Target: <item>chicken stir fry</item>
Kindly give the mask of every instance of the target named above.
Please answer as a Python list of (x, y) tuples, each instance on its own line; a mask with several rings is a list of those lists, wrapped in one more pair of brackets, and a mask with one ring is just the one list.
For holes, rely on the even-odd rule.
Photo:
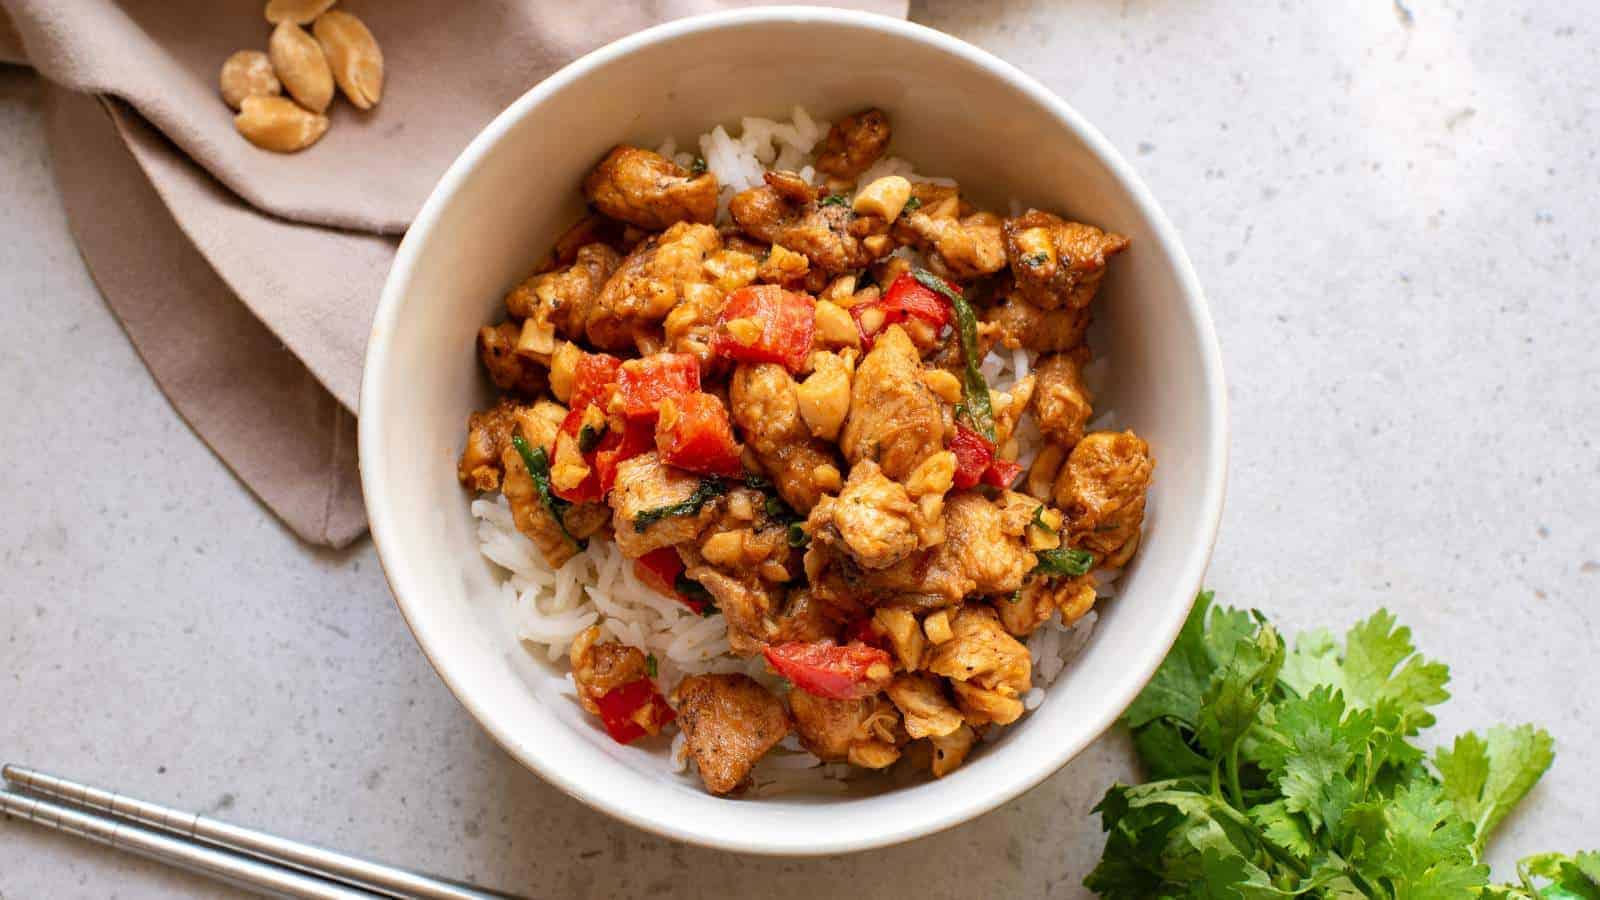
[[(1137, 550), (1154, 463), (1149, 444), (1132, 432), (1092, 432), (1095, 400), (1082, 375), (1092, 356), (1084, 340), (1098, 286), (1127, 238), (1038, 209), (1008, 218), (978, 207), (953, 184), (861, 177), (884, 155), (893, 135), (887, 115), (874, 108), (841, 119), (818, 147), (816, 184), (794, 171), (769, 171), (757, 187), (725, 191), (714, 174), (637, 147), (614, 147), (581, 183), (592, 211), (561, 238), (543, 267), (505, 296), (505, 320), (480, 330), (477, 349), (499, 401), (470, 416), (457, 476), (469, 491), (503, 493), (515, 524), (553, 568), (599, 541), (612, 541), (647, 585), (700, 614), (722, 616), (731, 654), (764, 664), (778, 690), (745, 674), (692, 675), (658, 686), (657, 660), (591, 626), (568, 652), (579, 703), (620, 743), (649, 738), (675, 726), (707, 790), (720, 795), (744, 790), (758, 761), (791, 732), (817, 759), (872, 769), (917, 765), (941, 777), (960, 767), (983, 733), (1021, 718), (1034, 673), (1026, 639), (1053, 616), (1070, 625), (1096, 604), (1095, 568), (1124, 566)], [(1010, 386), (989, 385), (980, 362), (990, 349), (1032, 352), (1033, 372)]]

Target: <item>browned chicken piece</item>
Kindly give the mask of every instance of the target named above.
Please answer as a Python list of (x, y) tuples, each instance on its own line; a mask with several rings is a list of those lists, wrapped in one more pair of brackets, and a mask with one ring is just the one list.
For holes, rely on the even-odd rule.
[(772, 614), (782, 588), (769, 583), (752, 574), (731, 575), (719, 569), (704, 565), (693, 565), (686, 570), (685, 575), (705, 587), (725, 617), (731, 653), (747, 658), (759, 652), (763, 644), (775, 640), (778, 634), (778, 625)]
[(481, 361), (493, 384), (502, 391), (508, 391), (531, 399), (545, 391), (548, 385), (548, 370), (532, 359), (521, 355), (516, 351), (521, 329), (515, 322), (505, 322), (495, 326), (485, 326), (480, 329), (477, 342)]
[(1097, 597), (1094, 580), (1091, 574), (1070, 578), (1032, 578), (1015, 594), (991, 599), (991, 603), (1008, 633), (1024, 639), (1050, 618), (1051, 614), (1059, 609), (1063, 623), (1069, 625), (1075, 622), (1092, 609)]
[(1062, 306), (1081, 309), (1089, 305), (1102, 278), (1109, 258), (1125, 250), (1130, 243), (1126, 237), (1085, 224), (1067, 221), (1055, 215), (1037, 210), (1030, 210), (1023, 215), (1006, 221), (1004, 227), (1006, 256), (1021, 297), (1044, 310)]
[(555, 334), (574, 340), (583, 339), (588, 318), (607, 281), (620, 265), (623, 257), (604, 243), (590, 243), (579, 249), (570, 266), (530, 277), (512, 290), (505, 299), (507, 310), (514, 317), (525, 320), (522, 327), (523, 351), (547, 356), (553, 351)]
[(1055, 483), (1054, 502), (1067, 516), (1067, 544), (1090, 551), (1104, 558), (1104, 565), (1119, 566), (1126, 562), (1138, 542), (1154, 461), (1147, 443), (1130, 430), (1122, 432), (1095, 432), (1087, 435), (1073, 448)]
[(769, 582), (782, 583), (791, 579), (786, 565), (790, 554), (787, 523), (773, 517), (766, 509), (767, 496), (749, 487), (739, 486), (730, 489), (717, 505), (717, 514), (698, 536), (698, 545), (689, 544), (679, 545), (679, 552), (691, 566), (705, 563), (735, 574), (748, 573)]
[(917, 207), (902, 214), (895, 222), (893, 233), (898, 242), (915, 246), (928, 256), (930, 267), (941, 276), (964, 281), (999, 271), (1007, 265), (1001, 218), (993, 213), (977, 211), (960, 199), (958, 188), (924, 183), (913, 184), (912, 197), (920, 202)]
[(994, 724), (1006, 725), (1016, 721), (1024, 712), (1024, 705), (1020, 699), (1008, 691), (986, 689), (971, 682), (951, 681), (951, 687), (963, 716), (968, 724), (975, 726)]
[(1087, 348), (1081, 347), (1073, 352), (1053, 354), (1042, 359), (1034, 371), (1037, 378), (1032, 396), (1031, 411), (1040, 430), (1047, 439), (1069, 449), (1082, 439), (1086, 424), (1093, 414), (1092, 397), (1081, 377), (1082, 367), (1090, 360)]
[(812, 436), (800, 412), (796, 382), (781, 365), (769, 364), (740, 364), (732, 375), (729, 394), (731, 417), (785, 502), (801, 513), (808, 513), (823, 494), (839, 491), (843, 480), (831, 445)]
[(709, 172), (694, 176), (671, 160), (649, 150), (619, 145), (614, 147), (585, 179), (582, 186), (583, 194), (599, 211), (612, 218), (651, 230), (664, 229), (680, 221), (710, 223), (715, 219), (719, 190), (716, 177)]
[(583, 216), (558, 237), (547, 260), (541, 267), (538, 274), (570, 265), (575, 261), (579, 250), (593, 243), (601, 243), (623, 253), (630, 247), (630, 238), (642, 238), (642, 232), (608, 217), (591, 212)]
[[(937, 550), (947, 566), (959, 569), (973, 584), (972, 592), (984, 594), (1008, 593), (1020, 588), (1024, 579), (1037, 563), (1036, 555), (1029, 550), (1023, 533), (1027, 519), (1018, 524), (1015, 514), (1007, 516), (1005, 500), (999, 505), (975, 493), (963, 493), (947, 500), (945, 507), (945, 542)], [(1030, 517), (1039, 502), (1007, 491), (1006, 496), (1025, 499), (1027, 503), (1025, 515)]]
[(874, 610), (872, 621), (874, 628), (885, 636), (901, 669), (910, 672), (919, 669), (926, 642), (921, 624), (910, 609), (881, 606)]
[(837, 541), (859, 566), (866, 569), (880, 569), (895, 564), (917, 549), (917, 538), (911, 520), (917, 509), (904, 486), (887, 478), (876, 463), (868, 459), (856, 464), (838, 497), (824, 497), (812, 511), (808, 529), (814, 539)]
[(604, 350), (637, 349), (661, 341), (661, 322), (690, 293), (689, 286), (708, 283), (705, 261), (721, 249), (721, 237), (710, 225), (680, 223), (641, 244), (630, 253), (606, 283), (590, 310), (586, 325), (586, 335), (595, 346)]
[(607, 518), (605, 505), (595, 503), (575, 504), (565, 510), (562, 521), (572, 537), (568, 537), (543, 503), (535, 483), (518, 451), (513, 446), (506, 446), (501, 458), (504, 475), (501, 489), (508, 502), (517, 529), (530, 539), (551, 568), (559, 568), (579, 551), (575, 541), (585, 539), (599, 532), (604, 526)]
[(862, 768), (881, 769), (893, 764), (900, 756), (898, 745), (905, 740), (898, 711), (880, 694), (852, 700), (837, 700), (819, 697), (799, 689), (789, 693), (788, 698), (796, 731), (805, 749), (826, 762), (847, 761)]
[(548, 455), (552, 453), (554, 442), (560, 426), (568, 412), (567, 407), (547, 399), (541, 399), (530, 407), (518, 407), (514, 413), (518, 429), (524, 438), (530, 443), (530, 447), (542, 447)]
[(887, 689), (888, 695), (903, 716), (905, 729), (912, 738), (945, 737), (963, 727), (963, 715), (945, 696), (939, 679), (920, 674), (902, 674)]
[(817, 600), (809, 587), (799, 587), (789, 591), (784, 607), (775, 617), (778, 630), (771, 643), (781, 643), (795, 641), (809, 642), (838, 637), (838, 624), (828, 617), (825, 607)]
[(854, 214), (847, 202), (833, 202), (834, 198), (817, 199), (815, 190), (796, 174), (784, 172), (768, 172), (763, 176), (767, 184), (736, 194), (730, 202), (730, 214), (739, 227), (750, 235), (770, 244), (776, 244), (807, 257), (809, 268), (828, 276), (860, 269), (889, 253), (895, 245), (888, 234), (889, 225), (880, 217)]
[(686, 503), (701, 492), (703, 478), (663, 464), (655, 452), (651, 451), (624, 461), (617, 468), (614, 486), (609, 496), (616, 542), (626, 557), (637, 558), (656, 549), (692, 540), (711, 520), (717, 511), (714, 498), (706, 500), (696, 510), (682, 514), (661, 515), (660, 510)]
[(1081, 346), (1091, 319), (1090, 307), (1063, 307), (1052, 310), (1045, 310), (1026, 301), (1013, 291), (999, 294), (994, 304), (982, 312), (983, 325), (988, 325), (994, 330), (1001, 344), (1010, 349), (1024, 348), (1045, 353), (1066, 352)]
[(994, 610), (982, 605), (970, 605), (962, 608), (950, 622), (952, 637), (930, 649), (927, 669), (935, 674), (1010, 698), (1016, 698), (1031, 687), (1031, 658), (1027, 648), (1006, 632)]
[(872, 108), (845, 117), (831, 127), (816, 161), (817, 171), (845, 179), (854, 179), (867, 169), (883, 155), (891, 139), (891, 130), (887, 115), (880, 109)]
[(972, 727), (964, 724), (958, 729), (945, 737), (934, 737), (929, 739), (933, 747), (931, 771), (935, 777), (942, 777), (959, 767), (964, 761), (977, 741), (977, 734)]
[(616, 688), (649, 676), (645, 654), (636, 648), (614, 641), (600, 642), (600, 627), (592, 626), (577, 635), (570, 647), (569, 656), (580, 703), (585, 710), (595, 715), (601, 714), (597, 700)]
[(680, 302), (667, 314), (662, 323), (667, 351), (692, 354), (700, 363), (703, 371), (710, 372), (721, 360), (711, 352), (710, 346), (717, 320), (724, 306), (727, 293), (754, 282), (757, 269), (756, 256), (727, 247), (706, 257), (703, 267), (708, 283), (693, 283), (682, 286)]
[(679, 724), (684, 733), (686, 753), (695, 762), (705, 787), (713, 794), (727, 794), (743, 784), (756, 763), (789, 732), (790, 723), (781, 700), (745, 674), (711, 674), (686, 677), (674, 691)]
[(917, 348), (899, 325), (892, 325), (878, 336), (873, 348), (857, 366), (852, 385), (850, 413), (839, 444), (852, 466), (868, 459), (876, 461), (888, 478), (901, 482), (923, 461), (942, 450), (945, 430), (944, 413), (940, 399), (923, 383), (923, 368)]
[(476, 491), (492, 491), (499, 488), (502, 474), (501, 455), (509, 445), (516, 422), (517, 403), (502, 397), (495, 406), (469, 415), (467, 440), (458, 464), (458, 478), (462, 484)]

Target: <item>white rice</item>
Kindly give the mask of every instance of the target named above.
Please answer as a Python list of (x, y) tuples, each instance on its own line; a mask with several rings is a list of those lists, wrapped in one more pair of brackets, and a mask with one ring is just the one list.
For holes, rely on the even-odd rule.
[[(685, 676), (713, 672), (744, 672), (779, 691), (785, 686), (759, 662), (730, 656), (723, 615), (702, 617), (644, 584), (613, 541), (599, 540), (552, 572), (529, 539), (517, 531), (506, 499), (498, 494), (471, 502), (481, 553), (508, 573), (502, 585), (502, 599), (513, 611), (517, 636), (529, 649), (565, 666), (564, 654), (577, 634), (597, 623), (604, 634), (656, 657), (660, 684), (672, 686)], [(721, 126), (698, 138), (699, 155), (720, 182), (719, 221), (727, 222), (727, 203), (736, 192), (761, 184), (763, 172), (770, 168), (797, 171), (810, 182), (816, 179), (811, 153), (830, 127), (796, 106), (789, 121), (746, 117), (740, 121), (737, 137)], [(792, 733), (756, 767), (754, 794), (762, 796), (798, 791), (836, 791), (845, 788), (840, 782), (863, 772), (844, 764), (828, 764), (804, 750)], [(1064, 626), (1056, 613), (1028, 638), (1034, 685), (1022, 698), (1030, 712), (1046, 701), (1047, 689), (1088, 642), (1097, 617), (1092, 610), (1072, 626)], [(982, 371), (994, 389), (1006, 391), (1029, 375), (1037, 354), (998, 348), (981, 362)], [(955, 185), (955, 180), (918, 175), (909, 161), (885, 156), (860, 176), (858, 186), (892, 173), (919, 182)], [(1043, 441), (1030, 417), (1017, 429), (1018, 461), (1029, 466)], [(666, 753), (671, 770), (688, 776), (683, 734), (677, 730)], [(1101, 357), (1084, 369), (1085, 383), (1098, 394), (1109, 370)], [(657, 151), (688, 168), (696, 156), (669, 138)], [(1119, 571), (1094, 572), (1101, 596), (1111, 596)], [(1097, 430), (1116, 427), (1114, 414), (1104, 411), (1091, 427)], [(986, 740), (998, 739), (1005, 729), (990, 729)], [(921, 260), (914, 252), (902, 247), (897, 253)]]

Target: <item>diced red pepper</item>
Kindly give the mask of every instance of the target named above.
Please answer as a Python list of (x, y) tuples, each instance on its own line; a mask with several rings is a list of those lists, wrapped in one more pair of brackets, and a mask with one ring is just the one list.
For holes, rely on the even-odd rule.
[[(589, 473), (578, 486), (569, 490), (563, 490), (552, 481), (551, 489), (554, 494), (562, 499), (575, 503), (601, 499), (603, 495), (599, 474), (595, 465), (595, 459), (599, 448), (580, 454), (589, 467)], [(552, 458), (560, 458), (566, 445), (572, 445), (572, 450), (577, 450), (583, 415), (585, 408), (573, 407), (562, 421), (554, 442)], [(598, 446), (603, 447), (610, 434), (609, 429)]]
[[(811, 351), (815, 327), (815, 301), (807, 294), (789, 291), (777, 285), (755, 285), (738, 289), (730, 294), (718, 319), (711, 343), (711, 352), (737, 361), (779, 363), (792, 372), (799, 372)], [(748, 343), (742, 342), (729, 327), (729, 323), (749, 319), (760, 332)]]
[(764, 656), (775, 671), (792, 682), (796, 687), (814, 695), (831, 699), (848, 700), (871, 695), (884, 688), (892, 678), (892, 659), (886, 651), (860, 643), (838, 645), (829, 639), (813, 642), (791, 642), (763, 647)]
[(592, 465), (599, 477), (602, 496), (609, 493), (615, 481), (617, 469), (622, 462), (646, 452), (653, 447), (654, 427), (650, 421), (630, 421), (626, 422), (620, 430), (614, 427), (609, 430), (596, 451)]
[(680, 578), (685, 571), (685, 566), (676, 550), (671, 547), (662, 547), (634, 560), (634, 572), (645, 584), (665, 596), (676, 599), (697, 614), (705, 614), (705, 600), (687, 596), (676, 589)]
[(915, 317), (927, 322), (936, 329), (942, 328), (950, 322), (953, 314), (950, 301), (940, 294), (921, 283), (908, 271), (896, 277), (881, 301), (887, 315), (895, 321), (901, 321), (909, 317)]
[(957, 463), (952, 485), (958, 489), (967, 489), (977, 485), (994, 460), (993, 448), (982, 436), (963, 425), (957, 424), (957, 434), (949, 440), (948, 448), (956, 457)]
[(1008, 489), (1014, 484), (1025, 467), (1014, 461), (1004, 460), (996, 457), (981, 476), (981, 482), (1002, 489)]
[(621, 360), (608, 354), (592, 354), (584, 353), (574, 366), (574, 377), (569, 406), (572, 410), (581, 410), (592, 403), (600, 403), (603, 412), (607, 407), (611, 393), (615, 388), (619, 370), (622, 364)]
[(631, 420), (642, 419), (653, 422), (658, 414), (660, 400), (670, 397), (677, 398), (700, 391), (700, 366), (694, 355), (678, 353), (658, 353), (648, 357), (629, 360), (621, 365), (618, 375), (618, 395), (621, 401), (623, 414)]
[(649, 678), (641, 678), (610, 690), (596, 700), (602, 721), (609, 735), (619, 743), (627, 744), (647, 734), (656, 734), (668, 723), (675, 719), (676, 714)]
[(742, 473), (741, 450), (734, 437), (727, 409), (716, 396), (700, 392), (662, 402), (672, 404), (672, 415), (663, 414), (658, 421), (655, 434), (655, 445), (663, 462), (695, 473), (733, 477)]
[[(871, 348), (877, 336), (891, 325), (915, 318), (927, 323), (937, 331), (949, 324), (953, 314), (949, 301), (937, 292), (925, 286), (908, 272), (897, 277), (881, 300), (852, 307), (851, 312), (866, 348)], [(870, 326), (866, 320), (868, 311), (880, 313)]]

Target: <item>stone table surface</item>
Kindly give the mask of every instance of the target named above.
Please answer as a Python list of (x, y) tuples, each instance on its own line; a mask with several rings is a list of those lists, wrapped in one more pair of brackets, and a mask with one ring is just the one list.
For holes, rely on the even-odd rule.
[[(1494, 845), (1500, 874), (1519, 853), (1598, 843), (1594, 596), (1600, 587), (1600, 246), (1600, 164), (1600, 33), (1580, 4), (1361, 0), (1341, 4), (1085, 0), (1068, 4), (926, 0), (912, 15), (1010, 59), (1070, 100), (1133, 160), (1183, 235), (1211, 302), (1229, 373), (1233, 433), (1230, 496), (1208, 581), (1226, 602), (1266, 609), (1283, 627), (1345, 626), (1383, 604), (1416, 630), (1426, 651), (1452, 664), (1454, 699), (1443, 707), (1438, 735), (1500, 721), (1542, 722), (1558, 738), (1558, 761)], [(1076, 897), (1102, 843), (1092, 807), (1109, 781), (1135, 775), (1126, 738), (1109, 734), (1038, 789), (973, 823), (894, 849), (817, 861), (746, 858), (671, 843), (602, 817), (527, 773), (485, 737), (431, 671), (396, 613), (368, 540), (343, 553), (307, 549), (250, 497), (169, 408), (100, 299), (67, 230), (42, 135), (39, 84), (23, 69), (0, 69), (0, 367), (6, 413), (1, 428), (0, 755), (235, 821), (539, 897), (730, 896), (891, 898)], [(23, 824), (0, 822), (0, 897), (217, 897), (217, 885)]]

